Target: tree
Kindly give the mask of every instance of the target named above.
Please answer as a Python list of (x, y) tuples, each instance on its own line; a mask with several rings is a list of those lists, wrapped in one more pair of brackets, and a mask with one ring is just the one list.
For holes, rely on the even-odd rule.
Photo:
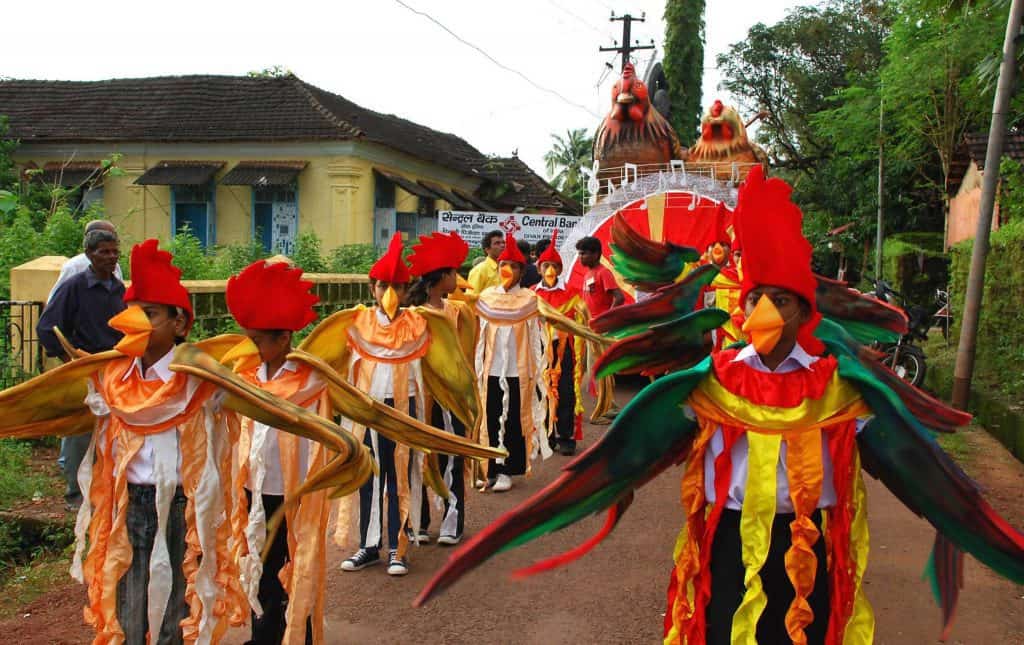
[(704, 58), (705, 30), (704, 18), (705, 0), (667, 0), (664, 16), (666, 27), (665, 50), (663, 66), (667, 79), (672, 108), (671, 121), (683, 146), (688, 146), (697, 138), (702, 110), (701, 101)]
[(544, 156), (547, 173), (554, 187), (576, 200), (582, 202), (585, 192), (586, 180), (580, 168), (592, 166), (592, 154), (593, 142), (592, 137), (587, 136), (587, 129), (580, 128), (566, 131), (566, 137), (554, 134), (551, 135), (553, 141), (552, 148)]
[(723, 73), (723, 87), (739, 99), (741, 113), (753, 114), (765, 109), (768, 113), (758, 130), (758, 141), (765, 146), (773, 165), (812, 173), (830, 153), (829, 148), (810, 124), (810, 117), (821, 110), (834, 107), (832, 101), (836, 94), (862, 76), (875, 73), (882, 61), (882, 42), (885, 30), (884, 14), (878, 0), (828, 0), (820, 5), (795, 7), (780, 23), (770, 26), (759, 23), (750, 28), (747, 39), (731, 46), (728, 52), (716, 59)]

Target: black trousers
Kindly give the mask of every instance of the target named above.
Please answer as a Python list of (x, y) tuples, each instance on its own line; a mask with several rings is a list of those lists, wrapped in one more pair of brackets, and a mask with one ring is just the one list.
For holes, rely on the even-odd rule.
[[(361, 486), (359, 491), (360, 513), (360, 542), (363, 548), (372, 549), (382, 549), (385, 497), (387, 513), (387, 534), (389, 550), (398, 549), (400, 525), (400, 516), (396, 465), (395, 460), (395, 443), (386, 437), (366, 428), (363, 443), (369, 447), (372, 455), (379, 465), (379, 475), (377, 479), (377, 503), (375, 509), (373, 500), (375, 484), (373, 476)], [(380, 533), (375, 543), (368, 543), (368, 534), (374, 509), (376, 512), (376, 527)], [(409, 397), (409, 416), (416, 416), (416, 398)], [(384, 403), (394, 407), (394, 400), (389, 398)], [(377, 440), (377, 449), (373, 448), (373, 435)], [(410, 458), (410, 467), (413, 462)]]
[[(489, 477), (494, 478), (499, 474), (514, 475), (523, 475), (526, 471), (526, 444), (520, 417), (520, 395), (519, 380), (516, 376), (506, 378), (509, 397), (508, 414), (505, 422), (504, 445), (509, 454), (502, 465), (491, 459), (488, 468)], [(503, 409), (502, 401), (504, 394), (501, 388), (499, 377), (489, 376), (488, 381), (486, 408), (489, 445), (496, 448), (499, 444), (500, 420)]]
[[(711, 597), (706, 609), (707, 631), (706, 642), (710, 645), (729, 645), (733, 618), (745, 592), (740, 529), (740, 511), (724, 509), (713, 542), (710, 564), (711, 578)], [(767, 604), (757, 624), (756, 638), (759, 645), (788, 645), (791, 641), (785, 627), (784, 619), (795, 593), (785, 570), (784, 556), (791, 543), (790, 523), (795, 519), (795, 514), (777, 514), (771, 529), (771, 542), (767, 559), (759, 574), (767, 597)], [(813, 546), (817, 564), (814, 589), (807, 599), (814, 616), (813, 622), (804, 629), (809, 645), (819, 645), (825, 642), (829, 620), (830, 599), (824, 538), (820, 537)], [(821, 510), (812, 514), (812, 521), (821, 530)]]
[[(453, 506), (448, 499), (444, 501), (440, 530), (441, 535), (461, 536), (463, 532), (465, 516), (465, 492), (464, 461), (462, 457), (438, 454), (439, 469), (456, 501)], [(430, 524), (431, 519), (428, 491), (424, 486), (423, 493), (423, 502), (421, 508), (421, 529), (425, 530)], [(445, 429), (444, 412), (440, 405), (435, 403), (431, 412), (431, 425), (437, 428)], [(449, 413), (451, 418), (452, 428), (456, 435), (462, 437), (466, 436), (465, 426), (453, 415)], [(449, 516), (454, 519), (454, 527), (450, 526)], [(450, 482), (447, 476), (450, 468)]]
[[(279, 572), (290, 560), (287, 542), (287, 520), (283, 519), (268, 552), (259, 585), (258, 598), (264, 613), (260, 618), (252, 612), (251, 639), (246, 645), (277, 645), (282, 642), (286, 627), (286, 612), (288, 597), (279, 579)], [(272, 495), (261, 495), (264, 509), (268, 521), (284, 501), (284, 496)], [(312, 645), (312, 625), (311, 618), (307, 618), (306, 643)], [(252, 493), (246, 489), (247, 500), (250, 507), (252, 503)]]
[[(571, 340), (566, 347), (561, 363), (561, 371), (558, 383), (558, 402), (556, 408), (556, 421), (555, 426), (552, 430), (551, 442), (553, 447), (558, 444), (575, 448), (575, 409), (576, 401), (574, 381), (574, 372), (575, 362)], [(560, 341), (556, 338), (553, 342), (552, 353), (556, 358)]]

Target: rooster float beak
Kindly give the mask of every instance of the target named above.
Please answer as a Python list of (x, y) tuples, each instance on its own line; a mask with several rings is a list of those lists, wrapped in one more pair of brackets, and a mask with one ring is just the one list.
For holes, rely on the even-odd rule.
[(131, 305), (107, 321), (108, 325), (124, 334), (123, 338), (115, 345), (114, 349), (128, 356), (139, 357), (144, 354), (153, 328), (146, 314), (139, 305)]
[(616, 97), (616, 102), (620, 104), (631, 104), (636, 101), (635, 96), (627, 92), (622, 92)]
[(245, 338), (226, 352), (221, 359), (221, 363), (230, 366), (234, 362), (233, 371), (238, 372), (246, 371), (256, 367), (260, 364), (261, 360), (258, 347), (249, 337)]

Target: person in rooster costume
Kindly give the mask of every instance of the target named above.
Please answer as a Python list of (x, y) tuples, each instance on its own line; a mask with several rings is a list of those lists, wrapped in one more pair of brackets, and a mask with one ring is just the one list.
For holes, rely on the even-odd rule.
[[(447, 297), (458, 289), (458, 268), (464, 263), (470, 247), (457, 233), (434, 233), (428, 236), (421, 236), (408, 258), (411, 274), (417, 278), (410, 291), (409, 304), (421, 305), (442, 312), (454, 326), (466, 359), (471, 361), (474, 353), (477, 327), (471, 306), (462, 301), (452, 300)], [(466, 518), (465, 501), (466, 480), (469, 472), (462, 457), (439, 456), (436, 466), (451, 494), (446, 498), (437, 497), (442, 515), (438, 539), (440, 545), (453, 546), (461, 542)], [(438, 428), (461, 437), (467, 437), (467, 427), (448, 410), (444, 408), (430, 396), (427, 405), (430, 423)], [(430, 521), (430, 513), (425, 494), (419, 534), (429, 540), (426, 529)], [(470, 435), (474, 440), (478, 439), (478, 431), (474, 427)]]
[(547, 388), (541, 386), (545, 369), (546, 337), (537, 321), (539, 315), (537, 294), (519, 284), (526, 261), (511, 234), (507, 234), (505, 248), (498, 260), (501, 285), (484, 289), (474, 307), (479, 318), (479, 330), (475, 361), (482, 399), (485, 403), (487, 431), (491, 446), (508, 450), (509, 457), (488, 462), (488, 474), (493, 492), (505, 492), (512, 487), (512, 476), (529, 474), (531, 459), (538, 454), (546, 458), (552, 454), (544, 427), (547, 408)]
[[(309, 474), (323, 470), (327, 462), (326, 446), (244, 417), (238, 448), (238, 467), (234, 485), (243, 488), (248, 504), (245, 551), (240, 559), (242, 579), (253, 608), (250, 644), (304, 643), (323, 642), (323, 596), (326, 566), (326, 536), (329, 507), (326, 489), (299, 498), (289, 507), (284, 507), (286, 495), (292, 497)], [(239, 343), (227, 359), (236, 359), (235, 371), (249, 383), (328, 419), (333, 415), (325, 380), (312, 365), (287, 358), (292, 349), (292, 335), (317, 319), (313, 306), (320, 299), (309, 291), (314, 283), (302, 280), (302, 269), (259, 260), (228, 280), (225, 293), (228, 309), (250, 342)], [(280, 509), (285, 515), (274, 536), (269, 535), (267, 519)], [(260, 559), (266, 547), (266, 559)]]
[(728, 223), (724, 205), (720, 204), (716, 216), (716, 241), (709, 248), (701, 263), (715, 265), (719, 271), (710, 284), (705, 287), (702, 300), (703, 307), (719, 309), (730, 313), (730, 319), (713, 331), (713, 349), (717, 351), (738, 341), (747, 339), (740, 329), (742, 324), (743, 310), (741, 301), (742, 287), (740, 270), (734, 259), (734, 249), (738, 249), (738, 241), (733, 241), (732, 226)]
[[(868, 556), (867, 504), (860, 468), (879, 478), (909, 509), (927, 519), (938, 530), (929, 568), (948, 632), (959, 591), (964, 550), (1012, 581), (1024, 583), (1024, 537), (995, 512), (975, 485), (940, 447), (929, 430), (952, 432), (971, 418), (902, 382), (841, 327), (818, 312), (819, 300), (834, 312), (838, 301), (820, 297), (822, 286), (810, 270), (811, 248), (801, 232), (802, 214), (790, 200), (791, 187), (779, 179), (766, 179), (756, 166), (739, 192), (735, 227), (744, 252), (742, 299), (751, 343), (708, 355), (706, 336), (729, 315), (721, 310), (693, 310), (693, 303), (710, 268), (679, 283), (689, 288), (676, 310), (665, 307), (669, 291), (644, 304), (651, 312), (672, 313), (654, 329), (688, 359), (641, 391), (623, 410), (605, 436), (568, 466), (557, 480), (466, 542), (416, 599), (419, 605), (495, 552), (564, 527), (592, 513), (608, 510), (608, 520), (597, 535), (579, 548), (531, 567), (526, 574), (547, 570), (584, 555), (615, 527), (640, 487), (675, 463), (684, 463), (682, 493), (685, 522), (675, 550), (664, 623), (665, 643), (872, 643), (875, 624), (862, 582)], [(667, 268), (635, 257), (634, 272), (652, 274)], [(661, 245), (646, 257), (663, 259), (669, 248)], [(640, 335), (638, 348), (651, 348), (650, 338)]]
[[(428, 394), (468, 427), (476, 427), (480, 411), (474, 376), (461, 349), (455, 330), (443, 313), (424, 308), (408, 309), (401, 306), (410, 280), (410, 271), (402, 255), (402, 237), (396, 232), (386, 253), (372, 266), (369, 276), (377, 306), (371, 307), (358, 306), (335, 313), (322, 321), (301, 344), (298, 351), (323, 368), (325, 375), (336, 380), (334, 385), (349, 387), (369, 394), (368, 398), (423, 422)], [(359, 481), (359, 549), (341, 564), (344, 571), (356, 571), (380, 563), (386, 524), (389, 553), (387, 572), (398, 577), (408, 573), (407, 554), (413, 527), (419, 527), (424, 481), (444, 500), (451, 494), (437, 468), (437, 460), (423, 460), (424, 455), (436, 451), (476, 458), (499, 458), (506, 454), (420, 423), (414, 436), (402, 436), (342, 413), (351, 420), (350, 431), (371, 454), (375, 468)], [(343, 499), (339, 509), (335, 540), (344, 544), (353, 512)]]
[[(551, 432), (550, 442), (553, 449), (566, 456), (575, 454), (576, 442), (582, 439), (582, 415), (583, 411), (581, 390), (585, 360), (583, 355), (584, 345), (582, 340), (549, 324), (544, 324), (548, 343), (546, 352), (548, 400), (548, 426)], [(563, 262), (557, 248), (558, 231), (554, 230), (551, 241), (537, 260), (542, 281), (533, 287), (538, 295), (561, 314), (574, 319), (581, 324), (586, 324), (581, 296), (577, 290), (567, 286), (562, 278)]]

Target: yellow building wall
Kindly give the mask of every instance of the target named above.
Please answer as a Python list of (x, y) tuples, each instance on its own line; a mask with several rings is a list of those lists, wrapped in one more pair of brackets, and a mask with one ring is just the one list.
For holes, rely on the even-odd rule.
[[(144, 154), (124, 154), (118, 162), (125, 175), (107, 178), (104, 183), (103, 200), (106, 217), (116, 225), (126, 246), (154, 236), (165, 243), (172, 235), (171, 189), (167, 186), (141, 186), (134, 183), (147, 169), (164, 160), (223, 161), (226, 165), (215, 175), (216, 245), (250, 241), (252, 232), (252, 189), (247, 186), (225, 186), (217, 182), (240, 161), (265, 160), (304, 160), (309, 164), (298, 176), (299, 233), (313, 230), (321, 240), (322, 249), (327, 252), (341, 245), (372, 242), (374, 230), (374, 167), (414, 180), (425, 180), (451, 189), (452, 183), (438, 178), (454, 176), (452, 171), (398, 153), (375, 151), (376, 162), (357, 155), (312, 155), (290, 150), (277, 154), (267, 154), (274, 149), (271, 145), (258, 153), (228, 154), (234, 147), (229, 145), (220, 150), (190, 151), (187, 146), (179, 146), (172, 154), (165, 149)], [(31, 161), (41, 167), (48, 162), (65, 160), (68, 156), (32, 154), (30, 146), (24, 146), (14, 160), (23, 164)], [(415, 211), (418, 198), (396, 186), (396, 206), (398, 211)], [(88, 150), (75, 153), (77, 159), (103, 159), (111, 153)], [(462, 178), (459, 187), (470, 191), (479, 179)], [(434, 202), (438, 210), (452, 207), (446, 201), (439, 199)]]

